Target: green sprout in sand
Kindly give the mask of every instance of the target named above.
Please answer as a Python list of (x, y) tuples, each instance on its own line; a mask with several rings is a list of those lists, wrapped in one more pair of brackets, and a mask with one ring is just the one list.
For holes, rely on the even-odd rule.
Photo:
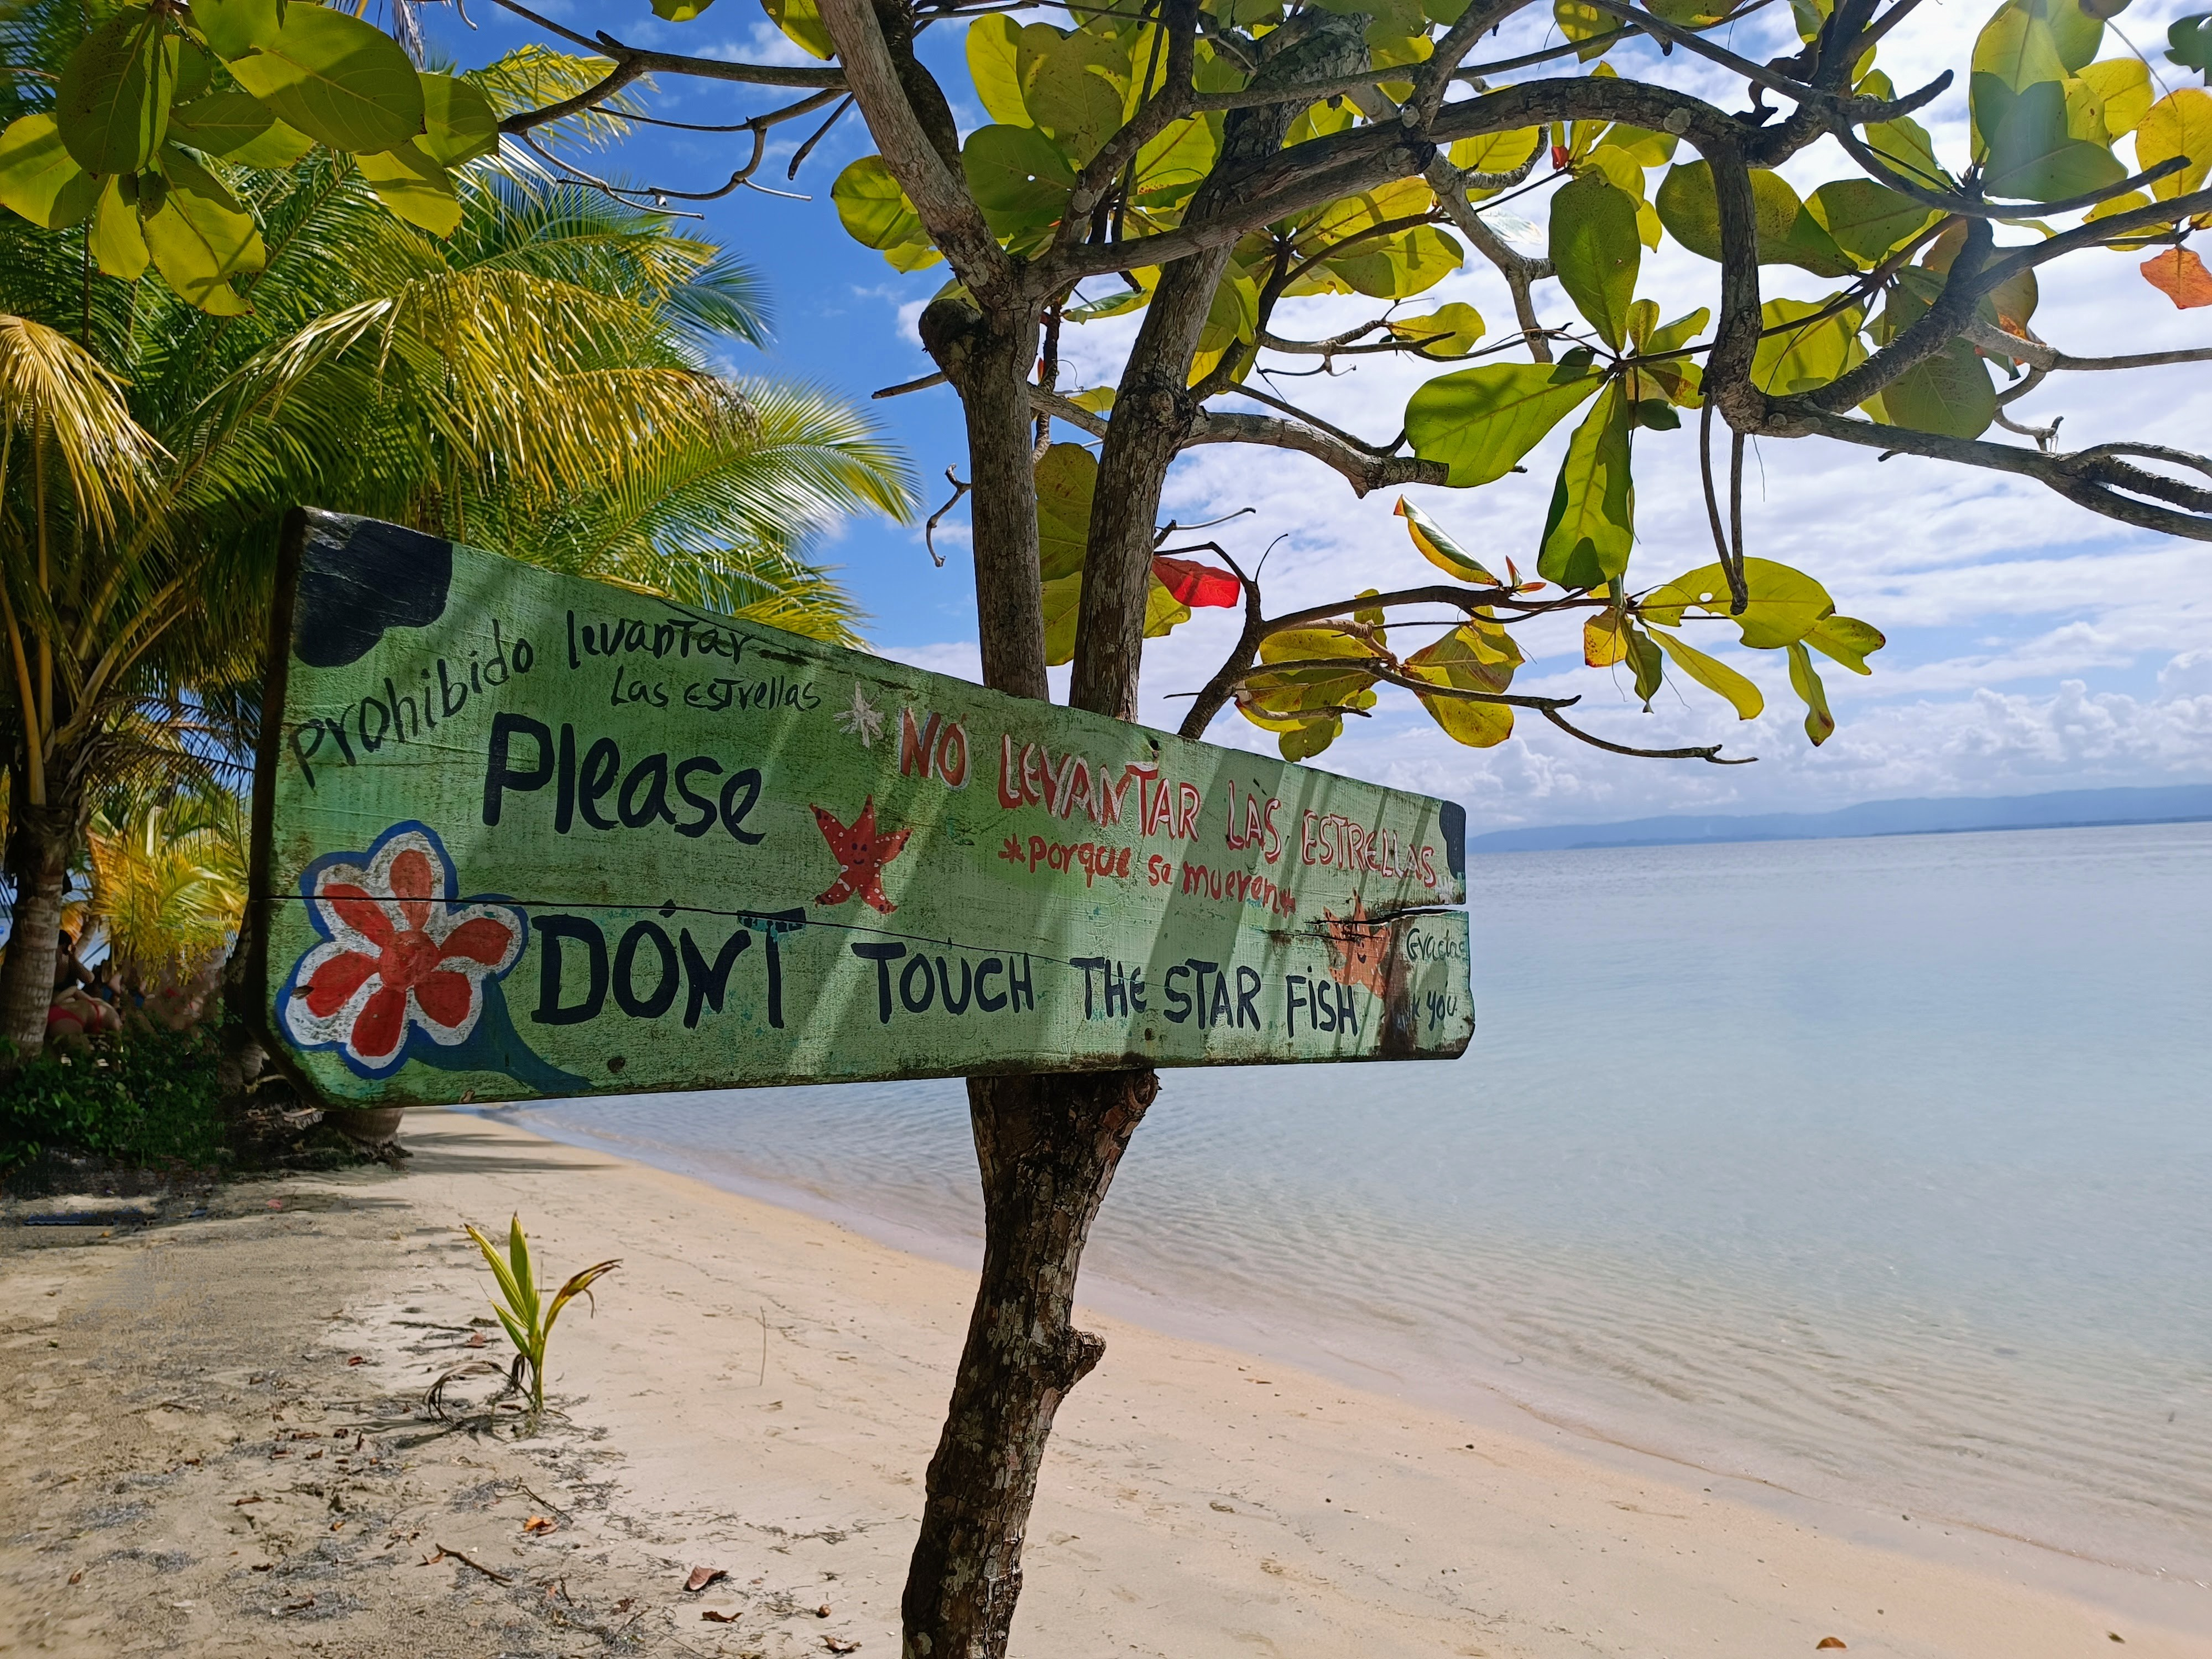
[(499, 1297), (492, 1306), (518, 1351), (509, 1380), (514, 1388), (520, 1389), (526, 1369), (532, 1413), (544, 1410), (544, 1353), (552, 1328), (565, 1305), (580, 1295), (591, 1301), (590, 1285), (619, 1265), (618, 1260), (605, 1261), (572, 1275), (548, 1301), (544, 1300), (536, 1282), (526, 1239), (518, 1216), (512, 1218), (505, 1260), (491, 1239), (471, 1224), (464, 1226), (489, 1266), (498, 1284)]

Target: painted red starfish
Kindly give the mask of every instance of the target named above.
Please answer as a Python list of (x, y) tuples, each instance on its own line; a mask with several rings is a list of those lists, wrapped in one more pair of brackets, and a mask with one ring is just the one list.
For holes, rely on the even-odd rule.
[(1387, 975), (1388, 927), (1368, 921), (1362, 898), (1356, 895), (1350, 915), (1340, 918), (1325, 908), (1323, 914), (1328, 926), (1324, 936), (1331, 957), (1331, 976), (1346, 988), (1364, 986), (1379, 998), (1387, 998)]
[(910, 828), (878, 834), (874, 805), (871, 794), (855, 821), (848, 827), (817, 805), (811, 807), (830, 850), (841, 866), (838, 879), (816, 899), (816, 903), (835, 906), (857, 895), (881, 913), (889, 914), (897, 907), (886, 896), (881, 884), (882, 871), (900, 854), (911, 833)]

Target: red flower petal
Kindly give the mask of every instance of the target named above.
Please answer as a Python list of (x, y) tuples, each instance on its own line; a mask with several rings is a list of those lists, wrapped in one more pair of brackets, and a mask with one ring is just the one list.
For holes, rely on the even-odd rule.
[(459, 1026), (467, 1018), (473, 1000), (473, 986), (467, 976), (459, 973), (441, 971), (431, 974), (413, 988), (416, 1003), (426, 1015), (439, 1024), (450, 1028)]
[(1152, 573), (1180, 604), (1194, 608), (1233, 607), (1240, 602), (1243, 590), (1241, 580), (1231, 573), (1206, 564), (1161, 556), (1152, 560)]
[(484, 917), (477, 917), (462, 923), (447, 936), (441, 949), (444, 960), (460, 957), (495, 967), (508, 951), (514, 931), (503, 923)]
[(391, 885), (409, 928), (422, 930), (426, 925), (429, 915), (429, 900), (437, 896), (433, 867), (428, 856), (417, 848), (409, 848), (396, 857), (391, 869)]
[(362, 1059), (373, 1061), (386, 1059), (398, 1050), (404, 1028), (405, 992), (384, 986), (370, 996), (355, 1024), (350, 1038), (351, 1047)]
[(317, 968), (308, 981), (306, 1002), (309, 1013), (319, 1018), (325, 1018), (343, 1007), (378, 967), (376, 957), (349, 952), (331, 957)]
[(358, 885), (339, 884), (324, 889), (320, 896), (343, 922), (380, 946), (389, 945), (396, 932), (380, 902)]

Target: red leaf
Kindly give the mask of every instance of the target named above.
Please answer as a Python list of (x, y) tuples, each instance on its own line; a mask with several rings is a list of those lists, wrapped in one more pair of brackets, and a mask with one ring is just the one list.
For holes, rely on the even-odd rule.
[(1203, 563), (1161, 556), (1152, 560), (1152, 573), (1180, 604), (1194, 608), (1232, 607), (1239, 603), (1243, 590), (1241, 580), (1232, 574)]
[(2186, 309), (2212, 306), (2212, 274), (2195, 251), (2177, 247), (2157, 253), (2141, 266), (2142, 274), (2149, 283), (2167, 295), (2179, 308)]
[(691, 1569), (684, 1589), (688, 1593), (696, 1594), (712, 1583), (727, 1577), (726, 1570), (701, 1566)]

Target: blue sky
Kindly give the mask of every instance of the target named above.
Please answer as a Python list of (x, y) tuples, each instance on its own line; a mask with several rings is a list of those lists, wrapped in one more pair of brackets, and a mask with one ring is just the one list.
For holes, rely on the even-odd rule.
[[(1664, 690), (1648, 715), (1612, 674), (1583, 668), (1572, 632), (1530, 630), (1520, 690), (1582, 696), (1584, 724), (1616, 740), (1650, 746), (1722, 741), (1759, 763), (1731, 768), (1617, 758), (1528, 725), (1503, 747), (1472, 751), (1446, 739), (1409, 696), (1391, 693), (1319, 761), (1330, 769), (1463, 800), (1476, 830), (1686, 811), (1821, 810), (1866, 799), (2205, 781), (2212, 769), (2212, 547), (2130, 531), (2022, 482), (1808, 440), (1759, 443), (1746, 490), (1748, 550), (1804, 568), (1890, 640), (1868, 679), (1823, 664), (1840, 730), (1818, 751), (1807, 745), (1777, 653), (1723, 652), (1767, 690), (1768, 714), (1745, 724), (1709, 696)], [(805, 201), (744, 191), (703, 207), (704, 228), (766, 277), (778, 316), (771, 349), (730, 362), (735, 371), (805, 378), (856, 398), (930, 372), (912, 322), (945, 272), (897, 273), (843, 235), (827, 194), (838, 170), (873, 147), (849, 114), (789, 185), (782, 164), (812, 124), (787, 125), (761, 177)], [(1277, 541), (1263, 583), (1270, 611), (1429, 578), (1385, 495), (1362, 501), (1317, 463), (1278, 452), (1220, 447), (1185, 456), (1170, 478), (1164, 513), (1188, 521), (1255, 508), (1222, 532), (1242, 559)], [(933, 568), (915, 526), (857, 520), (820, 550), (860, 596), (876, 650), (945, 672), (975, 674), (974, 607), (962, 512), (938, 533), (946, 567)], [(2060, 349), (2081, 355), (2212, 344), (2212, 309), (2179, 313), (2135, 272), (2139, 256), (2094, 252), (2047, 272), (2034, 327)], [(2040, 422), (2063, 414), (2067, 447), (2125, 437), (2204, 449), (2212, 424), (2212, 364), (2053, 378), (2012, 412)], [(1654, 581), (1711, 561), (1690, 423), (1680, 434), (1638, 435), (1637, 579)], [(1514, 476), (1476, 492), (1422, 488), (1407, 493), (1477, 552), (1533, 562), (1565, 426)], [(642, 1), (544, 7), (571, 27), (607, 28), (626, 41), (702, 54), (805, 62), (749, 0), (725, 0), (690, 25), (661, 24)], [(741, 160), (741, 138), (645, 130), (602, 163), (611, 175), (695, 191), (719, 184)], [(1378, 442), (1396, 431), (1418, 372), (1375, 359), (1333, 380), (1289, 383), (1316, 411)], [(1230, 612), (1204, 612), (1147, 652), (1144, 718), (1171, 727), (1185, 692), (1209, 676), (1233, 637)], [(1987, 3), (1930, 0), (1883, 48), (1882, 65), (1905, 88), (1966, 63)], [(957, 400), (942, 388), (868, 405), (910, 455), (933, 508), (947, 465), (967, 471)], [(442, 8), (428, 16), (434, 40), (466, 64), (543, 35), (504, 12), (479, 3), (473, 33)], [(1671, 246), (1646, 259), (1641, 289), (1672, 316), (1711, 301), (1717, 268)], [(670, 80), (652, 105), (670, 119), (727, 123), (771, 106), (763, 91)], [(1069, 331), (1061, 385), (1111, 384), (1131, 330), (1121, 320)], [(1411, 308), (1465, 300), (1500, 330), (1512, 317), (1503, 284), (1475, 258)], [(2184, 83), (2160, 51), (2175, 0), (2139, 0), (2118, 22), (2171, 86)], [(965, 128), (985, 118), (967, 103), (958, 24), (924, 38)], [(1743, 100), (1694, 60), (1618, 58), (1736, 107)], [(1923, 118), (1954, 166), (1965, 155), (1965, 97), (1954, 88)], [(1304, 301), (1315, 334), (1367, 321), (1370, 301)], [(1796, 270), (1766, 267), (1765, 292), (1817, 299), (1833, 287)], [(1208, 732), (1212, 741), (1268, 750), (1273, 739), (1227, 713)], [(1787, 168), (1803, 188), (1841, 172), (1840, 157), (1816, 149)], [(1795, 46), (1758, 33), (1765, 17), (1740, 25), (1735, 48), (1758, 59)], [(1501, 52), (1541, 42), (1550, 21), (1543, 9), (1498, 42)], [(1552, 284), (1547, 318), (1567, 308)]]

